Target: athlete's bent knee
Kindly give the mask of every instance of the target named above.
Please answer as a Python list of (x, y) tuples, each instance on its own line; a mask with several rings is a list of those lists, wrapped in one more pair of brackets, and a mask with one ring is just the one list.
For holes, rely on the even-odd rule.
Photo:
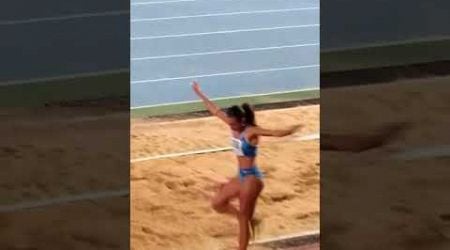
[(225, 204), (223, 202), (219, 202), (214, 200), (211, 202), (211, 206), (216, 212), (220, 213), (224, 213), (225, 211)]

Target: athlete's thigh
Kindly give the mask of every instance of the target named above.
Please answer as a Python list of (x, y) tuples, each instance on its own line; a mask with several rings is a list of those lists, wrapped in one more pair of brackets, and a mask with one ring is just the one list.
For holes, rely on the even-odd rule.
[(240, 184), (238, 179), (236, 178), (232, 178), (226, 183), (222, 185), (216, 194), (213, 198), (213, 203), (218, 204), (223, 204), (229, 202), (231, 199), (236, 198), (239, 196), (240, 188)]
[(240, 211), (248, 213), (248, 216), (251, 216), (253, 212), (256, 201), (263, 187), (263, 183), (258, 179), (252, 176), (250, 176), (245, 178), (244, 182), (242, 183), (239, 195), (240, 207)]

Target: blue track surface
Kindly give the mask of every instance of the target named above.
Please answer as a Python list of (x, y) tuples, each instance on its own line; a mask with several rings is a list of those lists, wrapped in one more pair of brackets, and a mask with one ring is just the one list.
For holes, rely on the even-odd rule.
[(246, 0), (242, 1), (226, 0), (199, 1), (183, 0), (179, 1), (165, 0), (136, 0), (131, 2), (131, 104), (133, 108), (196, 100), (188, 84), (193, 80), (198, 80), (207, 94), (214, 98), (258, 94), (314, 88), (319, 88), (319, 29), (320, 13), (318, 0)]
[(129, 2), (120, 0), (83, 0), (71, 1), (49, 0), (30, 1), (24, 0), (6, 1), (0, 10), (0, 32), (2, 36), (0, 40), (1, 55), (0, 64), (0, 86), (3, 82), (14, 81), (24, 81), (39, 78), (57, 77), (75, 74), (95, 73), (101, 71), (109, 71), (129, 68), (129, 60)]

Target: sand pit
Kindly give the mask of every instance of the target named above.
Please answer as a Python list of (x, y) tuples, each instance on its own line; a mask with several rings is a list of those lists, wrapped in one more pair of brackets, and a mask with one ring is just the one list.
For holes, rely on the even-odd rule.
[[(3, 171), (9, 175), (1, 183), (0, 194), (2, 198), (1, 204), (11, 204), (19, 202), (31, 201), (57, 197), (65, 195), (73, 195), (91, 191), (110, 190), (128, 186), (127, 179), (128, 171), (121, 166), (127, 165), (128, 145), (123, 145), (124, 131), (126, 129), (127, 113), (117, 113), (105, 116), (93, 113), (92, 109), (60, 108), (46, 108), (48, 109), (22, 110), (6, 110), (0, 111), (7, 122), (0, 124), (0, 129), (5, 132), (0, 143), (0, 162), (3, 167)], [(95, 138), (95, 140), (88, 140), (88, 138)], [(108, 178), (101, 177), (106, 174)]]
[[(0, 249), (123, 249), (129, 246), (126, 236), (129, 230), (128, 223), (129, 216), (128, 197), (123, 195), (115, 195), (94, 201), (81, 200), (73, 202), (58, 202), (75, 197), (81, 197), (98, 192), (126, 189), (129, 183), (128, 155), (129, 151), (128, 146), (122, 142), (127, 139), (128, 114), (95, 107), (80, 108), (74, 107), (66, 108), (53, 107), (49, 108), (33, 108), (1, 109), (0, 114), (4, 122), (0, 123), (0, 129), (3, 133), (0, 142), (0, 166), (2, 166), (2, 176), (0, 186)], [(32, 209), (21, 209), (37, 204), (42, 206)]]
[[(421, 153), (413, 150), (437, 149), (450, 145), (450, 137), (448, 133), (450, 125), (449, 113), (450, 77), (399, 81), (394, 83), (323, 90), (321, 94), (322, 100), (321, 112), (326, 118), (320, 131), (331, 136), (327, 139), (321, 138), (322, 143), (332, 146), (321, 152), (322, 169), (321, 173), (322, 191), (321, 202), (322, 208), (321, 219), (324, 223), (321, 228), (321, 245), (337, 250), (342, 249), (406, 249), (410, 250), (441, 249), (450, 249), (450, 222), (442, 215), (449, 214), (450, 206), (448, 199), (450, 168), (449, 156), (439, 150), (439, 154)], [(403, 124), (395, 134), (381, 132), (394, 124)], [(354, 107), (354, 103), (363, 105)], [(360, 220), (355, 220), (356, 215)]]
[[(131, 249), (175, 249), (210, 250), (229, 249), (230, 244), (235, 244), (237, 232), (237, 221), (225, 215), (216, 214), (209, 206), (209, 196), (214, 193), (216, 182), (236, 175), (236, 160), (231, 152), (219, 152), (207, 154), (163, 159), (132, 163), (131, 172)], [(319, 140), (304, 141), (285, 139), (271, 139), (265, 138), (262, 142), (258, 163), (266, 175), (265, 182), (266, 186), (260, 199), (256, 213), (263, 221), (258, 239), (319, 229)], [(131, 143), (131, 159), (154, 155), (228, 146), (229, 134), (228, 128), (216, 119), (202, 118), (194, 120), (177, 122), (156, 121), (141, 119), (132, 120)], [(306, 125), (301, 134), (317, 133), (319, 128), (319, 105), (261, 111), (257, 113), (257, 122), (271, 128), (299, 123)]]
[(51, 250), (70, 249), (84, 249), (88, 250), (105, 249), (127, 249), (130, 244), (126, 236), (129, 232), (128, 222), (129, 220), (129, 214), (128, 197), (116, 197), (94, 202), (92, 201), (82, 201), (60, 205), (49, 206), (44, 208), (18, 211), (0, 215), (0, 249), (47, 249)]

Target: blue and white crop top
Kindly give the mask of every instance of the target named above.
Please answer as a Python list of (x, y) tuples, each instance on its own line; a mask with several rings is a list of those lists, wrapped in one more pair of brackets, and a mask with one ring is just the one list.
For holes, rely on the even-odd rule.
[(232, 137), (232, 146), (234, 153), (238, 156), (255, 157), (257, 154), (257, 147), (250, 144), (246, 139), (243, 131), (239, 136), (238, 138)]

